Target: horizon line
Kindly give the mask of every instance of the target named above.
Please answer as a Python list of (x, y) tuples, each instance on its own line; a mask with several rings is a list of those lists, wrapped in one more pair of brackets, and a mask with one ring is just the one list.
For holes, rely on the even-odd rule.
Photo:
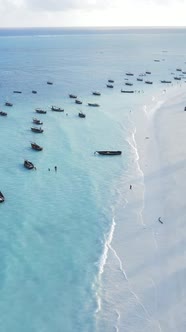
[(95, 29), (186, 29), (186, 26), (29, 26), (19, 27), (14, 26), (10, 27), (0, 27), (0, 30), (5, 29), (50, 29), (48, 28), (55, 29)]

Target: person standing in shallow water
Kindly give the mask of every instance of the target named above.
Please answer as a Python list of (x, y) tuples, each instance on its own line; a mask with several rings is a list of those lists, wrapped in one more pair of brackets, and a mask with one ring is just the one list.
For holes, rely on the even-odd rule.
[(57, 171), (57, 166), (54, 167), (55, 171), (56, 173)]
[(130, 185), (130, 189), (132, 189), (132, 185)]

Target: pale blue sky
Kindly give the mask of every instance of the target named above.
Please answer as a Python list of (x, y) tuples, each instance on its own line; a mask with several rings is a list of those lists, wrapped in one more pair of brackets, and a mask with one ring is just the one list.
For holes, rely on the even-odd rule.
[(186, 0), (103, 0), (0, 0), (0, 27), (31, 27), (33, 26), (42, 27), (79, 26), (185, 26)]

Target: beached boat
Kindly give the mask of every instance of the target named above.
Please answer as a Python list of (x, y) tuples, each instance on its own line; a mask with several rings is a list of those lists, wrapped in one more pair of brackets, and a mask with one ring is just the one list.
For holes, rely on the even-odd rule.
[(172, 83), (172, 81), (164, 80), (159, 81), (162, 83)]
[(101, 93), (96, 91), (95, 91), (93, 92), (92, 93), (92, 94), (97, 96), (101, 96)]
[(144, 82), (147, 84), (153, 84), (153, 82), (152, 81), (148, 81), (148, 80)]
[(126, 75), (129, 76), (133, 76), (134, 74), (130, 72), (126, 72)]
[(84, 113), (80, 112), (79, 112), (78, 116), (81, 118), (85, 118), (86, 116)]
[(48, 112), (42, 109), (36, 108), (38, 109), (35, 109), (36, 112), (40, 114), (46, 114)]
[(107, 155), (107, 156), (120, 155), (122, 154), (122, 151), (95, 151), (94, 154)]
[(31, 162), (27, 160), (25, 160), (24, 163), (24, 167), (28, 169), (34, 169), (34, 164)]
[(109, 88), (113, 88), (114, 86), (110, 84), (105, 85)]
[(31, 127), (31, 130), (36, 133), (43, 133), (44, 130), (40, 127), (40, 128)]
[(39, 119), (34, 118), (33, 121), (34, 124), (39, 125), (43, 125), (43, 121), (42, 123)]
[(61, 107), (52, 106), (51, 109), (52, 111), (59, 112), (64, 112), (64, 109), (59, 108)]
[(13, 93), (20, 94), (22, 93), (22, 91), (16, 90), (14, 90)]
[(37, 94), (37, 91), (36, 90), (32, 90), (33, 95), (34, 94)]
[(73, 94), (69, 94), (69, 97), (72, 98), (76, 99), (77, 97), (77, 96)]
[(42, 151), (43, 149), (44, 148), (35, 143), (31, 143), (32, 150), (33, 149), (37, 151)]
[(128, 86), (133, 86), (133, 83), (127, 82), (124, 84)]
[(53, 85), (53, 82), (49, 81), (47, 81), (48, 86), (49, 85)]
[(114, 83), (114, 80), (110, 79), (108, 79), (109, 84), (110, 83)]
[(9, 106), (9, 107), (13, 106), (13, 104), (9, 102), (5, 102), (5, 106)]
[(77, 104), (82, 104), (82, 101), (76, 99), (75, 102)]
[(121, 93), (134, 93), (134, 90), (122, 90), (121, 88)]
[(5, 200), (5, 198), (1, 191), (0, 192), (0, 203), (4, 202)]
[(101, 106), (100, 105), (96, 103), (88, 103), (88, 106), (97, 107)]
[(7, 116), (7, 113), (2, 111), (0, 111), (0, 116)]

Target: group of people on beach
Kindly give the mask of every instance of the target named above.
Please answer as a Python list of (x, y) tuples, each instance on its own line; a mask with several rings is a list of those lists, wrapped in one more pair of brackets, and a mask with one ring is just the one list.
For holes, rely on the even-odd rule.
[[(57, 166), (54, 166), (54, 169), (56, 173), (57, 171)], [(48, 171), (50, 171), (50, 168), (48, 168)]]

